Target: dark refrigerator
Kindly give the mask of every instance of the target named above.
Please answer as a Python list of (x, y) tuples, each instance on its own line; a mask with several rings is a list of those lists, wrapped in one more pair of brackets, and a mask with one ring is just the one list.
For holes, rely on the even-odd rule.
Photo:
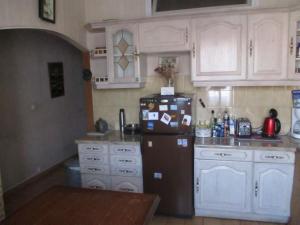
[(192, 216), (194, 212), (193, 203), (193, 142), (194, 140), (192, 132), (192, 96), (181, 94), (176, 94), (173, 96), (162, 96), (158, 94), (149, 96), (140, 99), (140, 121), (142, 132), (142, 149), (143, 167), (144, 193), (155, 193), (159, 195), (161, 199), (157, 212), (161, 214), (183, 217), (188, 217)]

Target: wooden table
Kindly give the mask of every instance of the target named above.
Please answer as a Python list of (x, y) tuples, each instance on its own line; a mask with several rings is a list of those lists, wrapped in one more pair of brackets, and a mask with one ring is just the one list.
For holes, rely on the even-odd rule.
[(149, 223), (159, 203), (159, 197), (154, 195), (107, 191), (96, 190), (56, 186), (37, 197), (21, 208), (14, 214), (5, 219), (1, 225), (86, 225), (145, 225)]

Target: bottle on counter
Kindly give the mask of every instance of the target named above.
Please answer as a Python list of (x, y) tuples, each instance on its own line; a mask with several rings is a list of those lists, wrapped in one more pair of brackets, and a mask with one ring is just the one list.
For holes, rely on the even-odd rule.
[(231, 114), (230, 113), (229, 120), (229, 131), (230, 135), (235, 135), (235, 117)]
[(225, 109), (224, 114), (223, 120), (224, 124), (224, 137), (230, 136), (229, 135), (229, 116), (227, 111)]

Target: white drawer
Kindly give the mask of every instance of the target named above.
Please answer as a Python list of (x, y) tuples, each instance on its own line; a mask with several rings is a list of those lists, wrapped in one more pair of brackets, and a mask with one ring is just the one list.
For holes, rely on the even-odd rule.
[(132, 177), (123, 177), (113, 176), (112, 179), (112, 190), (117, 191), (128, 192), (143, 193), (143, 182), (142, 178)]
[(110, 162), (112, 166), (137, 166), (137, 167), (141, 166), (141, 156), (137, 156), (119, 155), (111, 155), (110, 158)]
[(108, 144), (78, 144), (78, 148), (79, 154), (87, 154), (98, 153), (107, 154), (108, 152)]
[(81, 173), (92, 174), (97, 174), (108, 175), (110, 174), (109, 165), (105, 165), (89, 164), (80, 164), (80, 169)]
[(212, 148), (204, 148), (196, 147), (195, 145), (195, 158), (200, 159), (210, 159), (221, 160), (240, 161), (252, 161), (253, 159), (253, 151), (251, 150), (236, 150)]
[(81, 174), (81, 177), (82, 187), (87, 188), (103, 190), (110, 190), (111, 188), (111, 177), (109, 176), (95, 175), (85, 174)]
[(280, 163), (294, 163), (295, 161), (295, 153), (291, 152), (275, 151), (265, 151), (257, 150), (256, 149), (254, 158), (255, 162), (261, 162)]
[(142, 177), (142, 167), (128, 167), (112, 166), (111, 169), (111, 174), (117, 176), (129, 176), (138, 177)]
[(141, 153), (140, 149), (140, 145), (134, 145), (118, 144), (112, 144), (109, 146), (110, 150), (110, 154), (118, 154), (135, 155), (140, 155)]
[(108, 154), (101, 154), (95, 153), (93, 154), (79, 154), (80, 165), (81, 164), (91, 164), (89, 163), (96, 164), (109, 164), (109, 161)]

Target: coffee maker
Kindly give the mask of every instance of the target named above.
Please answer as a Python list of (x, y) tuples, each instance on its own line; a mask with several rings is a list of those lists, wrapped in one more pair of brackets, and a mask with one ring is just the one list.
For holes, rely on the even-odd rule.
[(292, 112), (291, 129), (291, 136), (295, 138), (299, 138), (300, 140), (300, 90), (293, 90), (292, 93), (293, 105)]

